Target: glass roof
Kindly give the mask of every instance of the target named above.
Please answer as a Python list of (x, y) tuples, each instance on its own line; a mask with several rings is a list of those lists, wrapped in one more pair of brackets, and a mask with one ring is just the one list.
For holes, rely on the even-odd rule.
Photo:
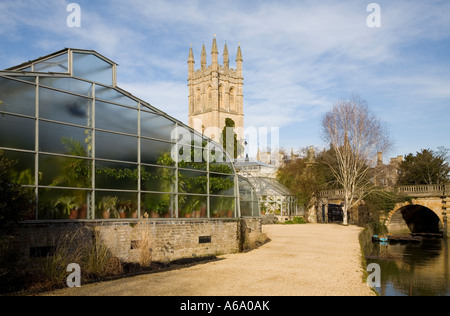
[(293, 196), (294, 194), (287, 188), (275, 179), (266, 177), (249, 177), (248, 179), (256, 189), (259, 195), (267, 195), (288, 196)]
[(63, 50), (7, 69), (8, 70), (17, 71), (32, 72), (47, 73), (64, 74), (94, 82), (110, 86), (116, 86), (116, 80), (115, 76), (117, 64), (103, 56), (92, 50), (84, 50), (67, 48)]

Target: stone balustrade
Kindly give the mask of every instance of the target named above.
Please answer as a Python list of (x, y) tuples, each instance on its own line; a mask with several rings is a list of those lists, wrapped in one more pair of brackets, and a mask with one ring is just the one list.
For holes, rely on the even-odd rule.
[[(412, 185), (402, 186), (388, 187), (384, 188), (384, 190), (398, 193), (413, 197), (440, 196), (446, 196), (450, 195), (450, 184), (438, 184), (434, 185)], [(344, 194), (344, 189), (335, 189), (333, 190), (324, 190), (319, 193), (319, 198), (328, 198), (330, 199), (343, 198)]]

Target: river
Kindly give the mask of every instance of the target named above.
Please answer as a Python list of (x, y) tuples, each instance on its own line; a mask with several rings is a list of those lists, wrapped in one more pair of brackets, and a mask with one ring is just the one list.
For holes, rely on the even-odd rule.
[(370, 251), (366, 255), (367, 264), (376, 263), (380, 265), (381, 279), (381, 288), (375, 288), (381, 296), (450, 296), (449, 239), (435, 238), (437, 239), (424, 239), (423, 243), (417, 244), (410, 243), (404, 244), (393, 244), (383, 245), (377, 242), (372, 244)]

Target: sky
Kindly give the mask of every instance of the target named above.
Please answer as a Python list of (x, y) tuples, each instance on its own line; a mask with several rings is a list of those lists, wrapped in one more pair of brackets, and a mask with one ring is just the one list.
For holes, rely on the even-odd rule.
[[(428, 148), (435, 150), (440, 146), (450, 147), (450, 0), (391, 0), (374, 2), (370, 0), (248, 0), (244, 1), (190, 0), (112, 0), (78, 1), (52, 0), (43, 1), (23, 0), (0, 0), (0, 69), (5, 69), (68, 47), (94, 50), (119, 64), (117, 72), (119, 86), (183, 122), (188, 124), (188, 93), (187, 80), (189, 47), (193, 49), (196, 69), (200, 68), (200, 54), (203, 43), (208, 53), (208, 65), (211, 61), (210, 53), (213, 37), (217, 40), (220, 64), (223, 47), (226, 42), (230, 55), (230, 67), (235, 68), (237, 46), (241, 46), (243, 58), (245, 128), (279, 128), (279, 145), (289, 151), (312, 146), (322, 148), (326, 146), (321, 136), (321, 121), (323, 116), (339, 100), (356, 93), (367, 101), (370, 110), (387, 126), (394, 145), (392, 151), (383, 155), (386, 162), (389, 158), (416, 152)], [(67, 11), (69, 3), (77, 3), (81, 10), (79, 15), (80, 27), (70, 27), (66, 20), (75, 11)]]

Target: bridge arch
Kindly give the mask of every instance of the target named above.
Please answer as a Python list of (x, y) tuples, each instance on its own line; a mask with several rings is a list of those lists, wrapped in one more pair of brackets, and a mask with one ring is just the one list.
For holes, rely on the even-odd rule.
[(442, 216), (442, 212), (432, 207), (426, 203), (417, 203), (418, 201), (415, 203), (403, 203), (397, 204), (395, 208), (390, 212), (386, 224), (390, 233), (394, 234), (411, 233), (431, 233), (436, 234), (441, 233), (444, 229), (444, 225)]

